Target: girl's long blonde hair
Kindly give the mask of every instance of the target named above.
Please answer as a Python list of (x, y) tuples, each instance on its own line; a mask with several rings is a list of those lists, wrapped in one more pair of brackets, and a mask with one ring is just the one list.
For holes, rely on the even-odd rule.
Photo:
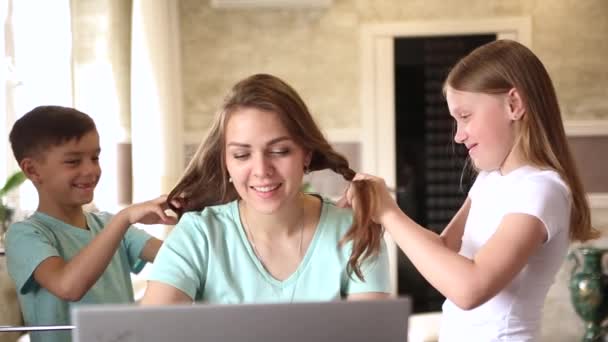
[[(237, 191), (229, 179), (225, 161), (225, 127), (232, 113), (241, 108), (255, 108), (276, 113), (294, 141), (305, 150), (313, 153), (309, 167), (310, 171), (329, 169), (343, 176), (347, 180), (351, 182), (355, 175), (346, 158), (334, 150), (321, 132), (305, 104), (295, 90), (279, 78), (264, 74), (258, 74), (249, 77), (236, 84), (227, 95), (221, 108), (217, 114), (206, 138), (199, 147), (181, 179), (168, 196), (169, 206), (180, 216), (187, 211), (200, 211), (206, 207), (230, 202), (239, 198)], [(353, 224), (342, 239), (341, 244), (352, 240), (352, 251), (348, 263), (349, 273), (354, 272), (362, 281), (364, 278), (359, 266), (361, 262), (370, 256), (378, 254), (383, 233), (382, 227), (373, 222), (371, 215), (376, 206), (373, 186), (367, 181), (354, 181), (352, 185), (357, 193), (360, 200), (355, 206)], [(179, 207), (172, 205), (173, 200), (180, 203)]]
[(572, 198), (570, 229), (571, 240), (585, 241), (599, 236), (599, 232), (592, 227), (588, 201), (571, 153), (564, 129), (560, 110), (555, 90), (549, 75), (539, 58), (528, 48), (517, 42), (509, 40), (499, 40), (481, 46), (459, 61), (450, 72), (444, 84), (444, 93), (447, 86), (457, 90), (493, 94), (505, 94), (515, 87), (524, 102), (526, 112), (522, 119), (517, 143), (520, 147), (524, 158), (534, 166), (555, 170), (569, 186)]

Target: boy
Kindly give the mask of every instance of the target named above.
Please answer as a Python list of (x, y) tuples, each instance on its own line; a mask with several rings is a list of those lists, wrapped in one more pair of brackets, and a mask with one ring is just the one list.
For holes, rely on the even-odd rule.
[[(135, 222), (149, 224), (175, 224), (175, 219), (164, 214), (166, 199), (162, 197), (125, 208), (113, 217), (106, 213), (89, 213), (83, 211), (82, 205), (93, 201), (93, 192), (101, 174), (99, 163), (99, 137), (94, 122), (88, 115), (71, 108), (55, 106), (42, 106), (34, 109), (16, 121), (10, 134), (10, 140), (14, 155), (20, 167), (37, 189), (39, 200), (37, 211), (23, 221), (12, 224), (7, 232), (6, 247), (9, 274), (15, 282), (26, 325), (60, 325), (69, 324), (69, 308), (75, 303), (124, 303), (133, 302), (133, 293), (130, 272), (138, 273), (147, 262), (153, 261), (162, 242), (131, 226)], [(67, 331), (31, 332), (31, 341), (70, 341), (71, 332)]]

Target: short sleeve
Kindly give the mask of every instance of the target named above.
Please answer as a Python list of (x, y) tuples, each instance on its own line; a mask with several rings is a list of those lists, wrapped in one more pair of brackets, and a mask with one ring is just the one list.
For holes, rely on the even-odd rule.
[(531, 215), (536, 217), (544, 224), (548, 234), (547, 242), (554, 236), (563, 230), (567, 230), (570, 224), (571, 202), (569, 193), (565, 185), (547, 174), (543, 175), (541, 174), (523, 180), (516, 185), (517, 200), (510, 201), (507, 213), (521, 213)]
[(45, 232), (31, 224), (24, 222), (18, 222), (11, 225), (7, 233), (6, 244), (6, 253), (8, 270), (11, 277), (15, 283), (18, 290), (22, 294), (35, 290), (40, 286), (34, 281), (33, 273), (40, 263), (50, 257), (60, 256), (55, 244), (55, 241), (51, 233)]
[(164, 242), (155, 259), (148, 280), (161, 282), (174, 287), (182, 291), (195, 301), (197, 292), (202, 291), (202, 284), (204, 284), (207, 267), (208, 253), (207, 248), (208, 244), (207, 240), (200, 227), (202, 223), (199, 216), (192, 213), (186, 213), (180, 220)]
[[(131, 272), (137, 274), (143, 269), (146, 264), (145, 260), (141, 259), (141, 253), (147, 242), (152, 236), (141, 229), (134, 226), (130, 226), (123, 236), (121, 245), (127, 257), (127, 261)], [(106, 227), (114, 215), (107, 212), (100, 212), (93, 215), (92, 217), (97, 220), (102, 227)]]
[(353, 273), (349, 278), (347, 274), (347, 285), (345, 290), (346, 295), (358, 293), (379, 292), (390, 293), (390, 278), (388, 257), (386, 243), (382, 238), (380, 251), (377, 256), (370, 257), (364, 260), (360, 268), (364, 277), (364, 281), (361, 280)]
[(127, 254), (129, 265), (132, 272), (137, 274), (142, 270), (146, 263), (146, 261), (140, 258), (141, 253), (146, 244), (152, 236), (145, 232), (144, 230), (132, 226), (128, 228), (128, 229), (124, 236), (123, 241)]
[(479, 172), (473, 184), (469, 190), (468, 195), (469, 198), (473, 199), (475, 196), (478, 190), (477, 189), (481, 187), (480, 183), (481, 184), (487, 176), (489, 172), (484, 171), (480, 171), (482, 172)]

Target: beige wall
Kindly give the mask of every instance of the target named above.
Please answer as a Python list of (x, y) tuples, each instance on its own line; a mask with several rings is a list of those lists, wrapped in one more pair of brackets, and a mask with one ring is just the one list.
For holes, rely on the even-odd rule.
[(254, 10), (212, 9), (208, 1), (194, 0), (180, 0), (180, 8), (184, 102), (184, 125), (187, 132), (198, 132), (205, 129), (227, 90), (238, 80), (253, 73), (264, 72), (276, 74), (292, 84), (305, 100), (323, 128), (358, 128), (360, 124), (359, 112), (360, 70), (359, 29), (363, 24), (417, 20), (462, 20), (510, 16), (528, 16), (532, 18), (533, 49), (545, 63), (555, 83), (565, 116), (571, 119), (608, 118), (608, 65), (605, 61), (608, 56), (608, 45), (605, 40), (608, 33), (608, 0), (571, 1), (531, 0), (476, 0), (448, 2), (439, 0), (335, 0), (330, 9), (302, 10)]
[[(236, 81), (253, 73), (266, 72), (282, 77), (300, 93), (323, 128), (360, 128), (360, 29), (364, 24), (429, 20), (464, 20), (500, 17), (526, 16), (532, 18), (532, 48), (544, 62), (555, 83), (565, 117), (569, 119), (608, 119), (608, 45), (605, 40), (608, 35), (608, 0), (573, 1), (569, 0), (468, 0), (447, 2), (442, 0), (335, 0), (331, 8), (322, 10), (243, 10), (213, 9), (208, 5), (209, 1), (193, 0), (180, 0), (180, 6), (184, 116), (184, 126), (187, 133), (197, 133), (206, 129), (223, 96)], [(569, 301), (568, 284), (570, 264), (565, 263), (548, 297), (545, 307), (543, 341), (572, 341), (580, 338), (583, 328)], [(605, 246), (606, 238), (598, 244)]]

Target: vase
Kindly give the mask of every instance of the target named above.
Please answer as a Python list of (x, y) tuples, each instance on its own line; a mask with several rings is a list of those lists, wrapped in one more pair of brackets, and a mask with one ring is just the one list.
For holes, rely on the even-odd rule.
[(608, 316), (608, 276), (602, 272), (602, 261), (604, 254), (608, 252), (608, 249), (601, 249), (590, 247), (584, 247), (571, 251), (568, 256), (575, 264), (572, 270), (569, 286), (571, 300), (576, 312), (582, 319), (585, 323), (585, 331), (582, 342), (602, 341), (605, 331), (602, 331), (602, 323)]

